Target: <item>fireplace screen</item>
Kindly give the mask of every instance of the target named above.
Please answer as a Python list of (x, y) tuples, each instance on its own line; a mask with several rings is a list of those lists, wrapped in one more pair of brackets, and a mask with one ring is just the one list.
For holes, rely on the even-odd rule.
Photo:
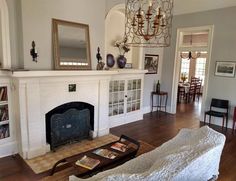
[(86, 103), (78, 102), (71, 102), (73, 103), (68, 103), (60, 106), (54, 109), (48, 113), (46, 115), (46, 135), (47, 141), (50, 145), (51, 150), (55, 150), (56, 147), (72, 142), (77, 141), (88, 138), (90, 134), (89, 135), (90, 130), (93, 130), (94, 114), (94, 107), (91, 105)]

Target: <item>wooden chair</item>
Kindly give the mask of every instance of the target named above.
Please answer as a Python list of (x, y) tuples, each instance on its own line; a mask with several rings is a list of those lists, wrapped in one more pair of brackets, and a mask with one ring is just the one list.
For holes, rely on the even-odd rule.
[(201, 90), (202, 86), (201, 83), (197, 83), (195, 89), (195, 96), (194, 94), (195, 100), (197, 96), (198, 100), (199, 102), (199, 99), (200, 95), (201, 97)]
[[(211, 124), (211, 116), (215, 117), (219, 117), (223, 118), (222, 126), (222, 130), (223, 130), (225, 121), (226, 119), (226, 128), (227, 130), (228, 119), (229, 103), (229, 101), (228, 100), (224, 100), (218, 99), (213, 98), (211, 101), (210, 110), (205, 112), (204, 121), (204, 125), (206, 121), (206, 115), (209, 115), (209, 124)], [(225, 110), (225, 112), (218, 111), (219, 108)]]
[(192, 83), (191, 82), (189, 90), (187, 94), (187, 102), (195, 101), (195, 99), (196, 85)]
[(186, 97), (185, 88), (183, 87), (178, 86), (177, 103), (178, 101), (178, 103), (182, 101), (180, 100), (182, 100), (186, 101)]
[(235, 126), (236, 120), (236, 106), (234, 109), (233, 122), (232, 133), (234, 133)]
[(193, 83), (194, 84), (199, 82), (201, 80), (199, 78), (195, 77), (191, 77), (191, 83)]

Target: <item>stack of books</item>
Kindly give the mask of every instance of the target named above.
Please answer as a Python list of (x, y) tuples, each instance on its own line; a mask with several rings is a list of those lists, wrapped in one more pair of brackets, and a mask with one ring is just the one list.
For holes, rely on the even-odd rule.
[(96, 159), (92, 158), (89, 157), (85, 155), (86, 156), (84, 156), (79, 160), (76, 162), (76, 166), (77, 165), (90, 170), (94, 169), (98, 164), (99, 166), (100, 161)]
[(124, 152), (127, 150), (128, 146), (125, 144), (118, 142), (114, 143), (111, 147), (111, 148), (119, 151)]
[(118, 155), (118, 153), (111, 151), (107, 149), (98, 149), (92, 152), (103, 157), (110, 159), (115, 159)]
[(0, 87), (0, 101), (7, 101), (7, 87)]

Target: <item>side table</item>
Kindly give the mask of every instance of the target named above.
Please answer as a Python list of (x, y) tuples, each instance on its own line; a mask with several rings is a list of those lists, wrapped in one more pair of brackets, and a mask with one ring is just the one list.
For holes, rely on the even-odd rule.
[[(164, 108), (166, 113), (166, 109), (168, 97), (168, 93), (163, 91), (157, 92), (153, 91), (152, 93), (151, 91), (151, 112), (153, 112), (153, 107), (157, 107), (157, 111), (158, 111), (158, 107), (160, 112), (163, 106)], [(156, 94), (157, 98), (157, 105), (154, 106), (153, 103), (153, 99)]]

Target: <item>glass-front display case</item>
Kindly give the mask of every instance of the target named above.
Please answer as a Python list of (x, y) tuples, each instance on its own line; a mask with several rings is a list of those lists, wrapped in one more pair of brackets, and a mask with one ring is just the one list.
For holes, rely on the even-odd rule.
[(130, 112), (138, 110), (140, 110), (141, 94), (141, 79), (136, 79), (134, 80), (128, 80), (127, 97), (127, 113)]
[(141, 79), (135, 79), (131, 80), (118, 80), (110, 81), (109, 94), (109, 116), (114, 116), (138, 110), (140, 110), (141, 100)]
[(109, 116), (113, 116), (117, 115), (125, 113), (124, 112), (124, 106), (125, 88), (125, 81), (123, 80), (117, 80), (113, 81), (110, 81), (109, 92)]

